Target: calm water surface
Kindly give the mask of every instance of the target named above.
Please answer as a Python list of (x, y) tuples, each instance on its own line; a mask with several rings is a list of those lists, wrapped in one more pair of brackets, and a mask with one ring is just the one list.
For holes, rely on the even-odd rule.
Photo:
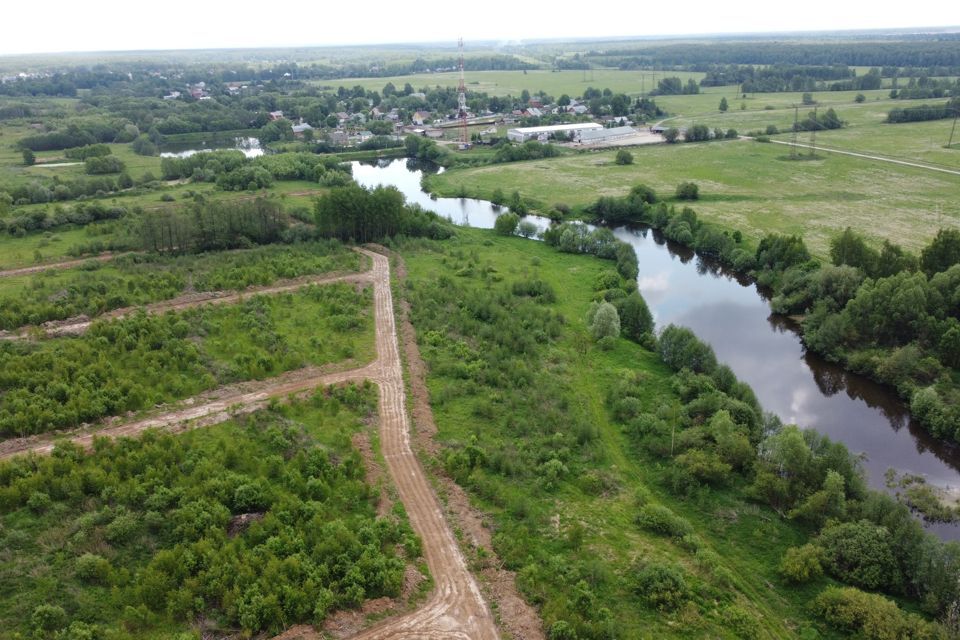
[(180, 144), (164, 144), (160, 157), (175, 157), (182, 158), (189, 157), (197, 153), (218, 150), (239, 150), (248, 158), (258, 157), (264, 155), (264, 150), (260, 145), (259, 139), (254, 137), (244, 137), (222, 138), (211, 137), (209, 140), (205, 140), (199, 143), (195, 142)]
[[(851, 374), (805, 350), (794, 327), (785, 319), (770, 315), (767, 299), (753, 283), (728, 273), (694, 255), (692, 251), (665, 241), (656, 231), (621, 227), (614, 229), (614, 235), (635, 247), (640, 267), (638, 285), (660, 327), (670, 323), (687, 326), (714, 349), (719, 359), (729, 365), (740, 379), (752, 386), (765, 410), (773, 412), (786, 422), (816, 429), (846, 444), (851, 451), (862, 455), (871, 486), (883, 489), (886, 469), (923, 475), (932, 485), (960, 488), (960, 448), (934, 441), (913, 422), (906, 407), (893, 392), (859, 375)], [(501, 210), (487, 201), (465, 198), (433, 198), (419, 188), (422, 171), (416, 161), (392, 160), (375, 165), (352, 163), (355, 181), (366, 186), (395, 185), (409, 200), (463, 225), (490, 229)], [(945, 538), (960, 539), (960, 525), (928, 525), (928, 529)], [(542, 228), (549, 224), (549, 219), (527, 216)]]

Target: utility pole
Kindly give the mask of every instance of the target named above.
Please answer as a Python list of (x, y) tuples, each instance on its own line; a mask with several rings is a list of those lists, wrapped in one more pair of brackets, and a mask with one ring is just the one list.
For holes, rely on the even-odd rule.
[(819, 126), (819, 123), (817, 119), (817, 109), (815, 106), (813, 113), (811, 133), (810, 144), (810, 154), (809, 154), (811, 158), (815, 157), (816, 143), (816, 132)]
[(795, 103), (794, 107), (795, 109), (795, 117), (793, 127), (791, 147), (791, 159), (797, 159), (797, 149), (798, 123), (798, 107)]
[(950, 135), (946, 149), (950, 149), (952, 146), (953, 140), (956, 129), (958, 117), (960, 117), (960, 106), (954, 112), (954, 117)]

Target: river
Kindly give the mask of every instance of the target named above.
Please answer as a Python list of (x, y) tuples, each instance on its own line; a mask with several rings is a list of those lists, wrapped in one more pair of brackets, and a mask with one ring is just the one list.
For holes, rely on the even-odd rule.
[[(911, 419), (908, 409), (892, 390), (838, 367), (805, 350), (794, 326), (788, 320), (770, 314), (768, 300), (756, 285), (700, 258), (687, 248), (666, 241), (654, 230), (618, 227), (613, 234), (635, 247), (640, 267), (638, 285), (660, 328), (670, 323), (687, 326), (712, 347), (721, 361), (729, 365), (739, 378), (751, 386), (765, 410), (773, 412), (785, 422), (815, 429), (845, 444), (853, 452), (862, 455), (870, 486), (885, 490), (884, 475), (888, 469), (921, 475), (932, 485), (960, 490), (960, 448), (934, 440)], [(420, 189), (422, 171), (415, 162), (399, 159), (376, 164), (352, 163), (354, 180), (365, 186), (394, 185), (412, 202), (450, 218), (456, 224), (490, 229), (501, 210), (486, 201), (467, 198), (435, 198)], [(960, 524), (927, 524), (927, 529), (946, 539), (960, 539)], [(542, 229), (551, 222), (546, 218), (527, 216)]]

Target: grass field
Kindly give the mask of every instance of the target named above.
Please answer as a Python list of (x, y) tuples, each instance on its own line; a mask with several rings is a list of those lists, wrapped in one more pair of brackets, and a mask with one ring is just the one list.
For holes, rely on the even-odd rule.
[(914, 251), (925, 245), (941, 226), (960, 228), (959, 177), (846, 156), (822, 154), (815, 160), (790, 162), (787, 147), (746, 141), (725, 141), (712, 143), (646, 146), (633, 149), (634, 165), (616, 166), (613, 151), (582, 154), (553, 159), (452, 170), (430, 177), (428, 185), (440, 195), (456, 196), (463, 186), (469, 195), (489, 198), (497, 187), (509, 194), (516, 189), (542, 212), (559, 202), (582, 207), (602, 196), (625, 195), (634, 184), (646, 183), (664, 197), (672, 197), (677, 183), (689, 180), (699, 183), (701, 199), (692, 206), (705, 219), (757, 239), (769, 232), (802, 233), (812, 251), (825, 257), (830, 239), (848, 225), (876, 240), (888, 239)]
[[(960, 148), (946, 149), (952, 125), (951, 120), (896, 124), (884, 123), (890, 109), (926, 104), (940, 104), (945, 100), (891, 100), (885, 90), (861, 92), (867, 97), (864, 103), (854, 103), (857, 92), (815, 92), (813, 96), (820, 111), (831, 108), (848, 124), (844, 129), (817, 132), (817, 143), (842, 149), (942, 165), (960, 169)], [(814, 106), (801, 106), (802, 93), (749, 94), (747, 98), (737, 98), (735, 87), (709, 87), (701, 94), (689, 96), (664, 96), (656, 98), (657, 103), (671, 114), (664, 124), (680, 127), (703, 123), (712, 128), (735, 129), (741, 134), (759, 130), (764, 131), (768, 125), (774, 125), (781, 131), (790, 131), (794, 121), (794, 105), (798, 105), (800, 119), (804, 119)], [(719, 101), (724, 97), (728, 100), (729, 109), (725, 114), (718, 111)], [(798, 142), (810, 142), (810, 132), (800, 132)], [(780, 134), (777, 139), (790, 140), (791, 134)]]

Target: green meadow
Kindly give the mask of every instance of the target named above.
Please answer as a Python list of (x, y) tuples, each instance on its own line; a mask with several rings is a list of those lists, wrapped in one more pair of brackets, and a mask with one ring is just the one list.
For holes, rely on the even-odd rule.
[(456, 168), (428, 178), (429, 188), (441, 195), (455, 196), (464, 191), (469, 195), (490, 198), (498, 188), (508, 195), (515, 190), (539, 212), (548, 212), (557, 202), (581, 209), (602, 196), (623, 196), (638, 182), (652, 187), (661, 197), (672, 198), (677, 184), (692, 180), (700, 186), (700, 200), (691, 204), (702, 218), (757, 239), (770, 232), (802, 234), (812, 251), (825, 257), (830, 239), (849, 225), (877, 241), (887, 239), (917, 251), (933, 237), (939, 227), (960, 227), (960, 202), (956, 197), (960, 177), (926, 170), (822, 152), (813, 160), (790, 161), (788, 147), (745, 140), (706, 143), (644, 146), (632, 149), (634, 164), (623, 166), (615, 164), (612, 150), (542, 160), (468, 168)]

